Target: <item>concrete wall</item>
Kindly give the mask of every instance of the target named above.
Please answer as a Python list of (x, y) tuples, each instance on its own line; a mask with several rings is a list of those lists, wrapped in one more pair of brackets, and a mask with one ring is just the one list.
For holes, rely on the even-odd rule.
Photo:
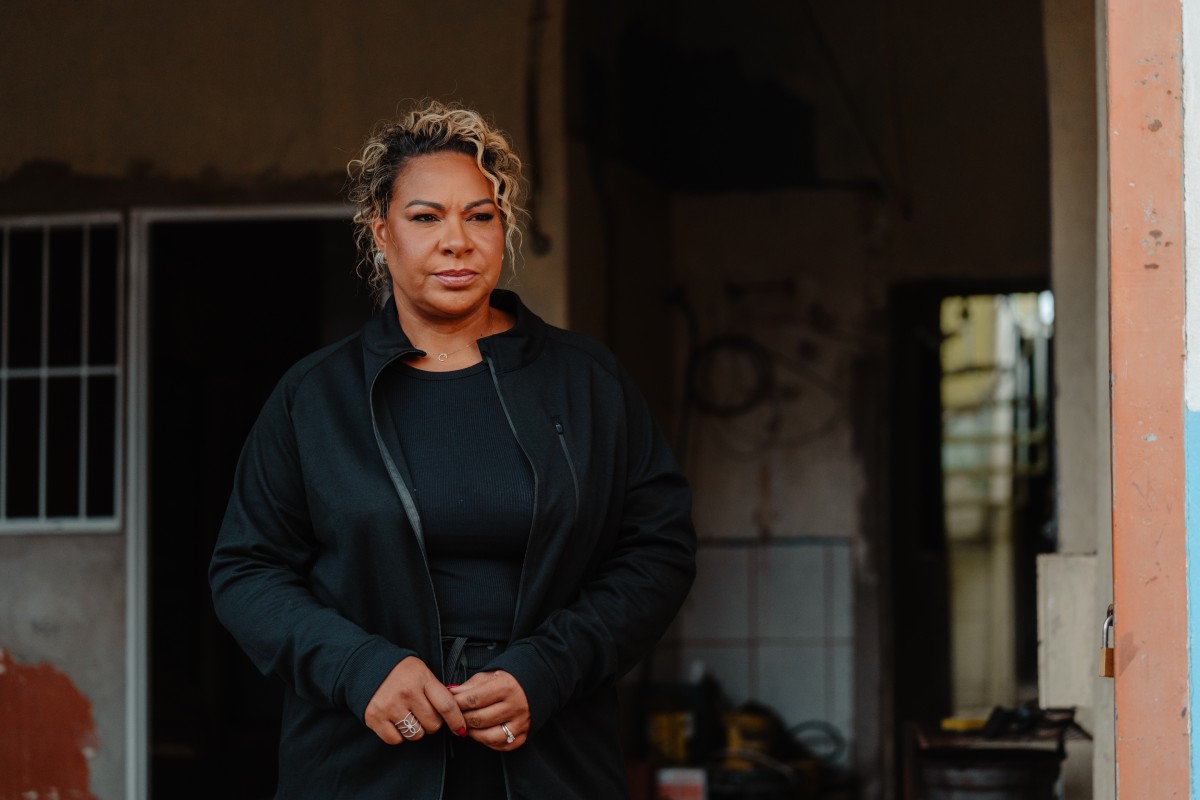
[[(36, 537), (0, 536), (0, 647), (10, 660), (6, 670), (0, 663), (0, 695), (17, 683), (16, 694), (29, 704), (7, 705), (0, 729), (0, 796), (22, 797), (30, 790), (44, 793), (56, 785), (65, 797), (69, 788), (86, 789), (89, 774), (92, 792), (101, 800), (123, 797), (125, 784), (126, 729), (125, 552), (123, 536), (99, 534), (90, 536), (50, 535)], [(84, 707), (72, 709), (71, 730), (76, 735), (55, 740), (60, 749), (48, 753), (29, 744), (51, 735), (63, 720), (55, 718), (75, 691), (82, 696)], [(83, 786), (69, 786), (69, 780), (77, 775), (71, 764), (83, 753)], [(47, 675), (61, 677), (47, 682)]]
[[(548, 320), (565, 321), (565, 184), (561, 83), (562, 14), (559, 2), (499, 2), (482, 7), (464, 0), (432, 4), (374, 1), (352, 6), (320, 0), (280, 9), (221, 0), (197, 5), (171, 5), (137, 0), (113, 5), (19, 2), (0, 36), (0, 107), (7, 122), (0, 131), (0, 210), (23, 212), (73, 208), (83, 198), (111, 205), (252, 202), (336, 202), (347, 164), (375, 122), (392, 114), (403, 100), (430, 97), (461, 100), (480, 108), (511, 134), (541, 183), (539, 221), (554, 243), (546, 256), (529, 255), (519, 285)], [(533, 85), (538, 88), (540, 153), (530, 153), (526, 111), (530, 40), (540, 26), (541, 45)], [(33, 184), (60, 183), (76, 196), (48, 196)], [(532, 22), (539, 5), (549, 9), (543, 22)]]
[[(681, 616), (680, 661), (686, 666), (700, 661), (719, 679), (735, 705), (752, 699), (772, 706), (789, 726), (816, 720), (833, 724), (849, 739), (848, 759), (855, 743), (854, 563), (868, 555), (862, 513), (867, 481), (866, 468), (854, 440), (855, 361), (881, 347), (868, 322), (882, 310), (871, 286), (881, 266), (871, 252), (870, 227), (875, 201), (853, 192), (789, 192), (762, 194), (677, 197), (672, 204), (673, 257), (677, 279), (685, 283), (701, 336), (694, 349), (729, 336), (742, 337), (723, 349), (682, 351), (696, 366), (685, 466), (696, 488), (696, 520), (702, 541), (698, 583)], [(768, 382), (770, 390), (743, 413), (706, 414), (698, 403), (740, 404)], [(771, 236), (798, 218), (821, 218), (824, 227), (792, 227), (788, 236)], [(746, 350), (742, 341), (756, 342), (762, 351)], [(875, 413), (885, 414), (882, 398), (876, 398)]]
[(1108, 301), (1104, 139), (1104, 87), (1102, 17), (1093, 0), (1055, 0), (1043, 3), (1051, 154), (1051, 225), (1052, 285), (1056, 292), (1055, 383), (1059, 409), (1056, 440), (1059, 495), (1059, 554), (1045, 557), (1039, 566), (1040, 700), (1045, 706), (1076, 706), (1081, 723), (1094, 735), (1094, 745), (1074, 742), (1067, 764), (1066, 797), (1114, 797), (1113, 726), (1113, 682), (1097, 676), (1098, 626), (1112, 600), (1111, 564), (1112, 555), (1109, 459)]
[(993, 281), (1016, 276), (1045, 279), (1049, 241), (1047, 224), (1048, 202), (1045, 174), (1048, 164), (1040, 9), (1037, 3), (989, 3), (965, 5), (948, 0), (928, 0), (917, 7), (886, 4), (890, 35), (884, 51), (892, 54), (880, 79), (888, 83), (901, 188), (908, 212), (894, 222), (895, 278)]

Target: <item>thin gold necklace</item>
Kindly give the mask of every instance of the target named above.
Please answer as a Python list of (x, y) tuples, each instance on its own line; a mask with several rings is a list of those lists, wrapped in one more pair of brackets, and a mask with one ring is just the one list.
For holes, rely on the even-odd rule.
[(450, 357), (471, 347), (476, 345), (479, 338), (484, 338), (491, 326), (491, 316), (490, 309), (485, 322), (482, 335), (471, 340), (469, 344), (455, 350), (437, 353), (435, 354), (426, 353), (425, 357), (434, 357), (440, 362), (446, 362)]
[[(477, 344), (474, 341), (469, 344), (456, 350), (438, 353), (434, 356), (439, 362), (443, 362), (447, 361), (449, 357), (465, 350)], [(430, 357), (431, 354), (426, 354), (426, 357)]]

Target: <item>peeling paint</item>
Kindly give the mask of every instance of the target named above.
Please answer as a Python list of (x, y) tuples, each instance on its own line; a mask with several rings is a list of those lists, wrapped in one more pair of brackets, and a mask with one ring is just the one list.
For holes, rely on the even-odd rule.
[(0, 720), (4, 720), (4, 735), (0, 737), (0, 798), (20, 798), (24, 800), (97, 800), (90, 792), (88, 759), (94, 756), (99, 746), (90, 702), (75, 686), (69, 677), (50, 664), (25, 665), (15, 662), (5, 650), (0, 649)]
[(1156, 442), (1158, 437), (1154, 434), (1148, 434), (1147, 436), (1143, 437), (1145, 442)]

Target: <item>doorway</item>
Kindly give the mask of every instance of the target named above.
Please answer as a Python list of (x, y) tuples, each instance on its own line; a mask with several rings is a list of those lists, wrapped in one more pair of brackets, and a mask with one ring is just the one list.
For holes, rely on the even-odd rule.
[(275, 786), (281, 687), (275, 679), (261, 676), (214, 617), (208, 586), (207, 569), (242, 444), (268, 394), (288, 367), (303, 356), (356, 330), (372, 312), (368, 289), (354, 274), (355, 255), (350, 224), (341, 208), (330, 212), (273, 213), (167, 214), (147, 220), (148, 293), (145, 298), (148, 356), (146, 441), (148, 464), (147, 526), (150, 789), (154, 797), (245, 799), (272, 797)]
[(985, 719), (995, 705), (1011, 708), (1038, 698), (1036, 556), (1055, 551), (1057, 542), (1052, 444), (1054, 436), (1050, 378), (1054, 305), (1050, 291), (1037, 293), (973, 294), (945, 298), (941, 304), (941, 466), (950, 597), (951, 701), (954, 715)]
[(938, 283), (895, 286), (889, 301), (892, 319), (890, 474), (893, 742), (897, 753), (905, 753), (904, 730), (910, 722), (935, 726), (948, 716), (985, 716), (995, 706), (1011, 707), (1037, 697), (1036, 555), (1056, 549), (1051, 342), (1053, 319), (1052, 296), (1040, 286), (961, 287)]

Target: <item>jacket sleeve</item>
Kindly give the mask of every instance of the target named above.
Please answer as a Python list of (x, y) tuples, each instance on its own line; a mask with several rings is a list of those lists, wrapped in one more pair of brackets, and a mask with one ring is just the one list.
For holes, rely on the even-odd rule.
[(513, 642), (488, 668), (509, 671), (523, 687), (530, 705), (534, 732), (559, 708), (616, 680), (634, 666), (660, 638), (682, 605), (695, 577), (696, 538), (691, 518), (691, 493), (687, 482), (631, 380), (622, 371), (627, 421), (627, 472), (617, 538), (607, 558), (592, 575), (571, 604), (552, 613), (530, 636)]
[(317, 599), (304, 576), (318, 553), (319, 544), (313, 533), (305, 499), (304, 480), (285, 382), (280, 384), (269, 398), (245, 444), (236, 471), (233, 489), (215, 548), (209, 574), (216, 614), (261, 672), (280, 676), (300, 697), (326, 705), (348, 707), (360, 720), (376, 689), (400, 660), (414, 653), (366, 631)]

